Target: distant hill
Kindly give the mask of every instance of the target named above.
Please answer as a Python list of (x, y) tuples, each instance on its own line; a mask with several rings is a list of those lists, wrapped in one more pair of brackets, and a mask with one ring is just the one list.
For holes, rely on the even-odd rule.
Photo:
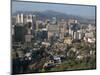
[(85, 23), (90, 24), (88, 23), (95, 24), (95, 20), (93, 19), (89, 19), (78, 16), (74, 15), (67, 14), (55, 11), (49, 10), (45, 11), (40, 11), (42, 12), (38, 11), (17, 11), (17, 12), (12, 14), (12, 16), (16, 16), (18, 13), (22, 13), (26, 15), (27, 14), (32, 14), (37, 15), (40, 20), (50, 19), (51, 21), (52, 17), (56, 17), (58, 19), (56, 20), (65, 19), (76, 19), (80, 21), (80, 23)]

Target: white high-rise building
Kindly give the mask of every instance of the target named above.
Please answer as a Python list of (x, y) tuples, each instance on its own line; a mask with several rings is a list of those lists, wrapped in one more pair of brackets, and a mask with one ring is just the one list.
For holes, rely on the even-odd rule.
[(80, 30), (78, 30), (78, 31), (73, 33), (73, 39), (81, 40), (80, 39), (82, 38), (82, 34)]
[(77, 31), (78, 35), (78, 39), (82, 39), (82, 33), (79, 29), (79, 31)]
[(22, 12), (21, 14), (17, 14), (16, 21), (16, 23), (20, 24), (19, 23), (23, 24), (24, 22), (24, 16)]
[(54, 17), (52, 19), (52, 24), (56, 24), (57, 23), (57, 19), (58, 18)]
[(20, 23), (20, 16), (21, 15), (17, 14), (16, 21), (16, 23)]
[(70, 34), (73, 38), (73, 30), (71, 30), (71, 25), (69, 25), (69, 36)]
[(32, 23), (32, 15), (30, 14), (31, 15), (27, 15), (27, 20), (25, 21), (30, 22)]
[(23, 25), (24, 21), (24, 16), (21, 12), (21, 16), (20, 21)]

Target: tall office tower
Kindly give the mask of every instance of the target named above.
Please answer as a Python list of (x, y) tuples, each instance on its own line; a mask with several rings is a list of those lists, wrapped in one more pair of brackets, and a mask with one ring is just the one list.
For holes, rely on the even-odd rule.
[(74, 24), (69, 25), (69, 33), (72, 37), (74, 39), (78, 38), (76, 37), (78, 33), (76, 32), (80, 30), (80, 25), (76, 23), (72, 23)]
[(81, 34), (80, 30), (76, 31), (78, 32), (74, 32), (74, 37), (73, 38), (77, 40), (80, 40), (82, 37), (82, 32)]
[(73, 26), (69, 25), (69, 32), (68, 30), (69, 34), (70, 35), (73, 37), (73, 32), (72, 27)]
[(21, 14), (17, 14), (16, 21), (16, 23), (21, 24), (25, 23), (24, 22), (24, 16), (22, 12)]
[(26, 25), (27, 29), (26, 27), (27, 32), (25, 36), (25, 41), (29, 43), (32, 41), (33, 35), (35, 32), (34, 33), (36, 22), (36, 20), (34, 15), (30, 14), (31, 15), (26, 15), (26, 17), (27, 25), (26, 23), (27, 27)]
[(39, 21), (36, 21), (36, 26), (35, 30), (38, 31), (39, 29)]
[(29, 22), (27, 24), (27, 34), (32, 34), (32, 24), (33, 23)]
[(21, 14), (20, 17), (21, 15), (20, 22), (21, 23), (23, 24), (24, 22), (24, 16), (22, 12)]
[(63, 18), (60, 23), (59, 21), (59, 23), (60, 35), (60, 39), (64, 39), (64, 33), (67, 33), (65, 32), (66, 28), (66, 23)]
[(32, 15), (30, 14), (31, 15), (26, 15), (27, 20), (25, 21), (30, 22), (32, 23)]
[(50, 20), (46, 20), (46, 24), (45, 22), (46, 26), (47, 31), (48, 29), (49, 24), (50, 26)]
[(26, 29), (25, 38), (25, 42), (31, 42), (32, 36), (32, 23), (30, 22), (29, 21), (26, 25)]
[(64, 39), (64, 29), (62, 27), (60, 34), (60, 39)]
[(11, 24), (14, 25), (16, 24), (16, 16), (12, 16), (11, 19)]
[(73, 37), (73, 39), (77, 39), (77, 32), (74, 32)]
[(16, 19), (16, 23), (20, 23), (20, 16), (21, 15), (17, 14)]
[(82, 33), (79, 29), (78, 34), (78, 39), (82, 39)]
[(48, 39), (49, 39), (54, 36), (54, 38), (57, 34), (59, 37), (59, 26), (57, 25), (48, 25), (48, 30), (47, 28), (48, 32)]
[(42, 40), (47, 39), (48, 39), (48, 32), (46, 28), (43, 28), (41, 32), (41, 38)]
[(37, 18), (36, 15), (33, 15), (32, 18), (32, 25), (33, 33), (35, 31), (36, 27), (36, 22)]
[(14, 41), (17, 42), (24, 42), (25, 35), (24, 37), (25, 33), (25, 29), (24, 26), (16, 25), (14, 28), (14, 33), (15, 31), (14, 38), (15, 36)]
[(56, 17), (52, 17), (52, 24), (57, 24), (57, 18)]
[(30, 34), (33, 35), (34, 28), (32, 27), (34, 26), (33, 19), (32, 15), (28, 15), (27, 18), (28, 18), (27, 21), (27, 31), (28, 33), (26, 34)]

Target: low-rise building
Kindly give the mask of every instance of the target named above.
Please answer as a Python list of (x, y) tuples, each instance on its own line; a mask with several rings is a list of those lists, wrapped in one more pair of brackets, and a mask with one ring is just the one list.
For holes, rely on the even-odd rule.
[(72, 41), (71, 37), (65, 37), (64, 42), (64, 44), (71, 44), (72, 42)]
[(32, 40), (32, 35), (25, 35), (25, 42), (31, 42)]

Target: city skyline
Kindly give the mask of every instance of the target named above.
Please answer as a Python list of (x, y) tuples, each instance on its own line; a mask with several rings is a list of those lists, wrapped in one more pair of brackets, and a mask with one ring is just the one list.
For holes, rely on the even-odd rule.
[[(59, 12), (71, 15), (80, 16), (85, 18), (85, 17), (89, 19), (95, 19), (95, 14), (96, 10), (95, 6), (89, 6), (85, 5), (87, 6), (83, 5), (76, 5), (68, 4), (64, 5), (66, 4), (62, 4), (48, 3), (34, 2), (28, 2), (18, 1), (20, 2), (16, 1), (12, 1), (12, 13), (15, 13), (17, 11), (45, 11), (50, 10)], [(76, 10), (78, 11), (75, 11)]]
[[(96, 69), (96, 24), (95, 20), (96, 14), (96, 7), (94, 6), (72, 5), (66, 4), (68, 5), (62, 4), (47, 3), (33, 2), (35, 3), (29, 2), (15, 2), (17, 1), (13, 2), (12, 7), (12, 14), (14, 14), (13, 12), (15, 12), (15, 15), (10, 15), (12, 16), (11, 21), (11, 32), (12, 42), (11, 40), (12, 45), (11, 49), (12, 63), (12, 74), (23, 74), (34, 73), (57, 72), (66, 71), (85, 70)], [(92, 16), (94, 16), (93, 20), (89, 20), (92, 19)], [(18, 12), (15, 11), (20, 11)]]

